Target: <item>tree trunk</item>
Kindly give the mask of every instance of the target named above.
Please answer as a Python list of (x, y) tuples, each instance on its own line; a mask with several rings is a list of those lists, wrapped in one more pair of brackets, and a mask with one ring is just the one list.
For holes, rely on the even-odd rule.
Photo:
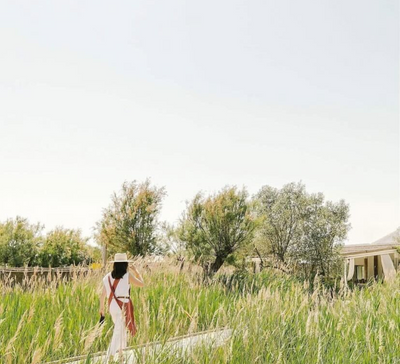
[(179, 271), (182, 272), (184, 265), (185, 261), (184, 257), (181, 262)]
[(264, 269), (265, 263), (264, 265), (264, 260), (261, 255), (258, 249), (255, 247), (254, 249), (260, 260), (259, 270), (260, 272)]
[(226, 258), (225, 256), (217, 255), (215, 261), (211, 264), (210, 269), (210, 274), (215, 274), (220, 268), (223, 264)]
[(101, 267), (105, 270), (106, 269), (107, 261), (107, 245), (105, 244), (103, 244), (102, 255), (103, 267)]

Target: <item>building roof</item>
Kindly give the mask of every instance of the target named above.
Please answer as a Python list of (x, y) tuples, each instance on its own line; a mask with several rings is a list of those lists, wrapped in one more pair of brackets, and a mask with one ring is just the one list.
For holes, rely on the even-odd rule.
[(341, 255), (349, 255), (365, 253), (371, 253), (377, 251), (391, 250), (395, 249), (400, 246), (400, 242), (395, 239), (400, 237), (400, 228), (395, 231), (372, 243), (368, 244), (361, 244), (345, 245), (341, 250)]
[[(390, 250), (394, 250), (400, 247), (400, 226), (397, 230), (372, 243), (368, 244), (360, 244), (344, 245), (339, 253), (342, 255), (349, 256), (361, 254), (365, 253), (368, 254), (375, 252)], [(255, 260), (260, 260), (255, 255), (254, 257), (250, 257), (250, 259)]]
[(341, 250), (341, 254), (343, 255), (347, 255), (365, 253), (371, 253), (377, 251), (391, 250), (396, 249), (396, 245), (390, 244), (385, 245), (381, 244), (380, 245), (374, 244), (369, 244), (367, 245), (345, 245)]

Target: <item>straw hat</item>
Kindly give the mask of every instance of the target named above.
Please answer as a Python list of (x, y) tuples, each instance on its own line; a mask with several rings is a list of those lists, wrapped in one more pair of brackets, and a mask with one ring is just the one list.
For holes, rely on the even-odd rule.
[(125, 253), (116, 253), (114, 257), (114, 260), (110, 261), (110, 263), (123, 262), (133, 262), (133, 260), (128, 260), (127, 258), (127, 254)]

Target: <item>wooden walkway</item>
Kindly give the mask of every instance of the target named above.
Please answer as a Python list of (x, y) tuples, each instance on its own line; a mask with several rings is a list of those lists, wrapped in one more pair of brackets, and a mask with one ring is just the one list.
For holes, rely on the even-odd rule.
[[(193, 348), (201, 345), (210, 346), (214, 348), (224, 345), (231, 337), (233, 329), (225, 328), (223, 329), (210, 330), (182, 336), (176, 337), (169, 340), (164, 343), (160, 342), (152, 342), (127, 348), (123, 350), (123, 357), (118, 359), (120, 362), (126, 364), (134, 364), (142, 360), (147, 356), (152, 356), (163, 353), (170, 355), (181, 356), (190, 353)], [(44, 363), (42, 364), (80, 364), (87, 363), (100, 364), (107, 363), (107, 357), (106, 352), (98, 352), (100, 353), (95, 353), (90, 356), (90, 361), (88, 361), (88, 355), (70, 358)]]

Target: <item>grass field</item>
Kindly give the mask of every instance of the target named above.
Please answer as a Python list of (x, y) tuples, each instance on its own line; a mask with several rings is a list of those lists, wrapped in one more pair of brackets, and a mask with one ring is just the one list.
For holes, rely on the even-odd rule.
[[(168, 356), (143, 358), (143, 363), (358, 363), (400, 363), (400, 301), (399, 278), (393, 284), (375, 284), (360, 290), (341, 290), (333, 295), (318, 286), (311, 294), (307, 285), (285, 275), (269, 271), (257, 275), (249, 274), (216, 277), (212, 283), (204, 286), (197, 273), (186, 270), (180, 273), (176, 266), (161, 265), (150, 273), (142, 272), (147, 287), (132, 290), (132, 296), (138, 328), (138, 335), (130, 341), (132, 345), (158, 340), (166, 340), (174, 336), (225, 326), (233, 328), (233, 336), (228, 344), (217, 349), (200, 348), (184, 359)], [(0, 306), (0, 362), (5, 364), (18, 363), (38, 363), (106, 350), (112, 334), (111, 317), (107, 315), (105, 326), (98, 326), (98, 297), (101, 287), (101, 272), (97, 271), (85, 276), (76, 275), (71, 281), (36, 279), (31, 282), (28, 288), (5, 281), (0, 282), (1, 297)]]

